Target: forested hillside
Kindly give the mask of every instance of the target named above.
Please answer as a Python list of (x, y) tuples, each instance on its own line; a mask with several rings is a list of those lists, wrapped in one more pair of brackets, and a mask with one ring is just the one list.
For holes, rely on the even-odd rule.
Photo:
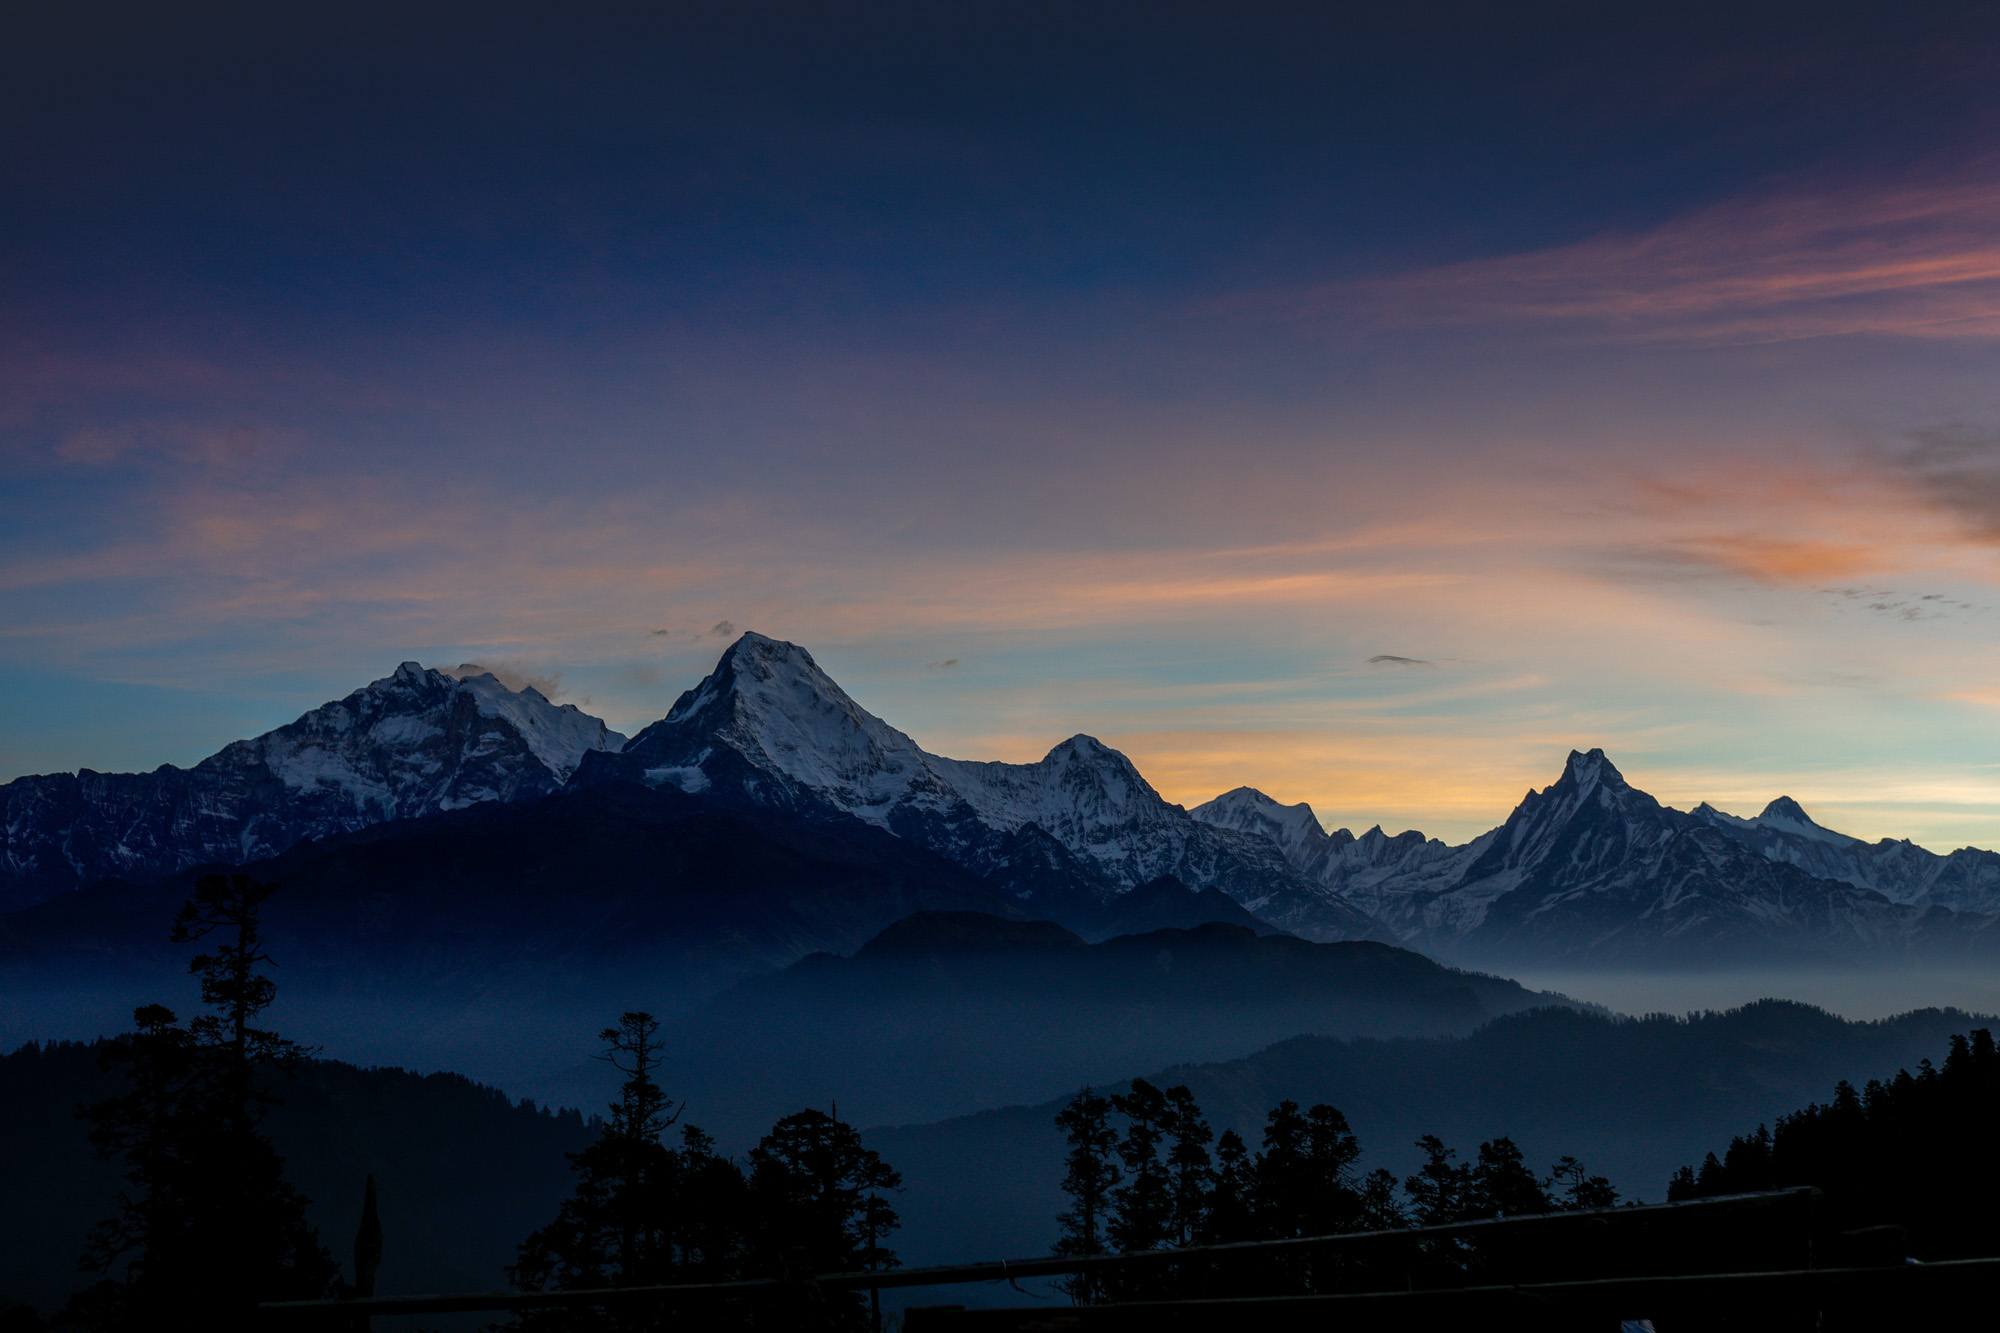
[[(336, 1256), (346, 1262), (359, 1219), (365, 1176), (375, 1174), (378, 1184), (385, 1247), (378, 1285), (383, 1291), (487, 1289), (500, 1286), (520, 1240), (549, 1217), (574, 1184), (564, 1154), (584, 1148), (593, 1133), (579, 1112), (541, 1110), (459, 1076), (314, 1061), (292, 1081), (281, 1083), (266, 1125), (293, 1183), (312, 1201), (308, 1215)], [(99, 1069), (100, 1043), (28, 1044), (0, 1058), (0, 1142), (9, 1145), (6, 1170), (0, 1172), (0, 1296), (50, 1309), (92, 1277), (77, 1270), (89, 1228), (115, 1211), (122, 1166), (96, 1158), (77, 1108), (118, 1093), (123, 1077)]]

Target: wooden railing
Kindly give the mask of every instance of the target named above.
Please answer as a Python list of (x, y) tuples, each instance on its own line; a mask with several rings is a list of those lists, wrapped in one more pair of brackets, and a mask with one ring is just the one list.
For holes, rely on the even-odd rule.
[[(1080, 1257), (1043, 1256), (957, 1265), (600, 1289), (391, 1296), (265, 1303), (260, 1309), (274, 1318), (500, 1312), (572, 1307), (687, 1307), (772, 1299), (790, 1293), (889, 1289), (1165, 1271), (1201, 1275), (1188, 1286), (1255, 1280), (1259, 1262), (1299, 1260), (1341, 1275), (1338, 1285), (1367, 1287), (1304, 1295), (1192, 1294), (1185, 1299), (1043, 1306), (1028, 1310), (911, 1307), (905, 1314), (908, 1333), (945, 1330), (1216, 1328), (1323, 1323), (1337, 1315), (1343, 1328), (1376, 1324), (1416, 1327), (1509, 1308), (1644, 1316), (1714, 1300), (1780, 1302), (1863, 1300), (1866, 1293), (1988, 1290), (2000, 1271), (2000, 1259), (1923, 1266), (1876, 1261), (1827, 1268), (1817, 1250), (1812, 1218), (1817, 1190), (1802, 1188), (1645, 1206), (1542, 1213), (1421, 1227)], [(1577, 1273), (1580, 1249), (1596, 1256), (1585, 1267), (1616, 1263), (1620, 1236), (1753, 1237), (1736, 1268), (1763, 1261), (1756, 1272), (1720, 1272), (1712, 1254), (1701, 1273)], [(1569, 1268), (1564, 1280), (1524, 1280), (1495, 1285), (1478, 1268), (1453, 1270), (1397, 1257), (1433, 1253), (1450, 1241), (1526, 1256), (1528, 1269)]]

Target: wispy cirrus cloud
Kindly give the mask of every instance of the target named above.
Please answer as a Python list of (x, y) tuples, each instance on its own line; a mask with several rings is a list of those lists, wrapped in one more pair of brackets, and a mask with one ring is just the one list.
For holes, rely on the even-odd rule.
[(1411, 327), (1571, 329), (1602, 337), (1711, 343), (1770, 342), (1851, 334), (1990, 340), (2000, 337), (2000, 186), (1987, 162), (1952, 179), (1875, 188), (1787, 186), (1691, 212), (1643, 230), (1606, 233), (1556, 248), (1457, 263), (1309, 293), (1302, 302), (1308, 313), (1357, 312), (1370, 322)]

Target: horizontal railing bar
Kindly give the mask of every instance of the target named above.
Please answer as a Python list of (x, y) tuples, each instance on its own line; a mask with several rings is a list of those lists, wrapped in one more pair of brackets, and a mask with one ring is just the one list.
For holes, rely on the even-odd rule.
[[(1723, 1309), (1738, 1315), (1764, 1309), (1894, 1300), (1905, 1314), (1916, 1313), (1913, 1300), (1951, 1300), (1954, 1306), (1991, 1298), (2000, 1286), (2000, 1257), (1878, 1267), (1636, 1277), (1421, 1290), (1151, 1301), (1068, 1307), (1060, 1312), (1064, 1326), (1087, 1330), (1253, 1327), (1269, 1332), (1293, 1327), (1323, 1329), (1337, 1318), (1346, 1329), (1371, 1316), (1396, 1329), (1456, 1326), (1429, 1322), (1477, 1315), (1491, 1317), (1511, 1308), (1531, 1308), (1538, 1321), (1593, 1313), (1647, 1319)], [(1045, 1307), (1000, 1309), (913, 1308), (904, 1314), (910, 1333), (1000, 1333), (1049, 1325), (1050, 1309)]]
[[(1812, 1186), (1739, 1194), (1661, 1204), (1519, 1215), (1430, 1226), (1089, 1256), (1057, 1257), (1047, 1256), (967, 1264), (825, 1274), (808, 1279), (825, 1289), (882, 1289), (999, 1281), (1091, 1271), (1147, 1263), (1437, 1239), (1490, 1230), (1594, 1221), (1623, 1222), (1691, 1211), (1773, 1206), (1809, 1201), (1819, 1194)], [(774, 1277), (713, 1283), (673, 1284), (575, 1290), (365, 1297), (263, 1303), (261, 1309), (275, 1313), (338, 1309), (359, 1314), (439, 1313), (662, 1301), (678, 1298), (717, 1299), (775, 1290), (787, 1284)]]

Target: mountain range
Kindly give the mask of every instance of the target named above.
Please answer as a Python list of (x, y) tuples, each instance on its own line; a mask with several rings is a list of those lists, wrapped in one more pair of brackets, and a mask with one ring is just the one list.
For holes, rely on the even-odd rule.
[[(1867, 843), (1821, 827), (1787, 797), (1746, 819), (1706, 806), (1679, 812), (1630, 785), (1601, 750), (1573, 754), (1552, 786), (1528, 793), (1500, 826), (1459, 847), (1413, 833), (1327, 831), (1311, 810), (1242, 787), (1189, 810), (1162, 799), (1125, 755), (1089, 736), (1075, 735), (1027, 765), (943, 758), (861, 707), (798, 646), (746, 633), (723, 653), (716, 669), (629, 741), (590, 716), (468, 665), (445, 672), (412, 664), (266, 735), (233, 744), (189, 769), (27, 776), (1, 786), (0, 907), (24, 909), (103, 879), (144, 886), (211, 865), (261, 864), (296, 848), (392, 827), (405, 838), (418, 826), (486, 809), (480, 827), (555, 796), (648, 790), (692, 808), (857, 835), (860, 829), (929, 854), (985, 897), (929, 906), (1016, 912), (1096, 938), (1219, 917), (1316, 940), (1377, 939), (1476, 964), (1658, 965), (1982, 957), (2000, 947), (2000, 854), (1966, 847), (1943, 857), (1906, 841)], [(772, 961), (860, 939), (892, 918), (864, 910), (844, 930), (746, 951)]]
[(1220, 891), (1263, 920), (1296, 933), (1322, 939), (1380, 937), (1377, 924), (1296, 870), (1270, 840), (1193, 818), (1159, 796), (1124, 755), (1087, 735), (1073, 736), (1031, 765), (957, 760), (927, 753), (911, 738), (860, 707), (798, 646), (747, 633), (724, 653), (714, 672), (617, 753), (597, 753), (579, 766), (579, 784), (616, 776), (732, 802), (789, 810), (810, 818), (844, 814), (918, 843), (982, 875), (1037, 915), (1066, 921), (1162, 876)]
[(1585, 963), (1591, 965), (1784, 963), (1990, 956), (2000, 944), (2000, 855), (1969, 847), (1942, 857), (1905, 840), (1869, 843), (1820, 827), (1790, 798), (1775, 799), (1756, 819), (1727, 815), (1706, 804), (1684, 813), (1631, 786), (1601, 750), (1572, 754), (1555, 784), (1526, 794), (1505, 822), (1461, 847), (1415, 833), (1325, 831), (1305, 805), (1286, 806), (1251, 788), (1240, 788), (1193, 809), (1194, 817), (1245, 832), (1263, 832), (1301, 872), (1383, 923), (1398, 939), (1446, 956), (1503, 964)]

